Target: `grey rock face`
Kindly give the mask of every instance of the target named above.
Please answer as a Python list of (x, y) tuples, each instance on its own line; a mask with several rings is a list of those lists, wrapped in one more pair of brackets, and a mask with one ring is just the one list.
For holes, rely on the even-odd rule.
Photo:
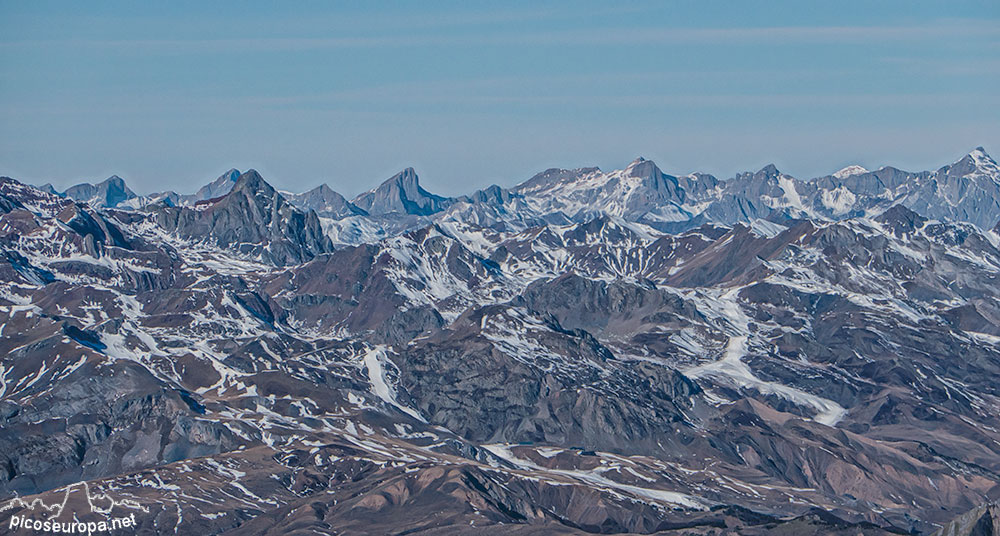
[(333, 249), (329, 239), (323, 235), (317, 216), (313, 211), (304, 213), (296, 209), (259, 176), (254, 169), (240, 176), (231, 192), (221, 198), (202, 202), (192, 207), (159, 207), (154, 214), (157, 223), (168, 231), (190, 239), (210, 241), (219, 247), (230, 248), (275, 264), (298, 264)]
[[(693, 407), (690, 398), (701, 390), (680, 373), (641, 363), (626, 365), (614, 363), (613, 354), (586, 332), (567, 332), (551, 319), (532, 330), (519, 323), (526, 313), (491, 307), (475, 311), (451, 325), (449, 329), (409, 347), (399, 357), (400, 382), (423, 416), (475, 441), (489, 443), (531, 442), (567, 445), (614, 451), (650, 452), (672, 448), (673, 443), (696, 440), (676, 428), (684, 419), (682, 410)], [(496, 340), (506, 337), (533, 341), (525, 345), (537, 348), (530, 357)], [(575, 362), (548, 359), (544, 356), (572, 355)], [(625, 394), (636, 390), (645, 393), (640, 401)], [(570, 386), (589, 384), (594, 389), (576, 390)]]
[(37, 187), (38, 189), (46, 193), (53, 195), (59, 195), (59, 193), (52, 184), (48, 183)]
[(241, 173), (235, 169), (231, 169), (213, 181), (203, 186), (194, 194), (190, 196), (184, 196), (184, 201), (190, 204), (221, 197), (231, 192), (237, 183)]
[(396, 213), (423, 216), (431, 215), (444, 209), (452, 202), (450, 199), (432, 194), (420, 187), (417, 175), (412, 168), (407, 168), (384, 182), (379, 187), (359, 195), (351, 202), (356, 206), (374, 216)]
[(31, 402), (31, 410), (6, 400), (1, 421), (5, 433), (0, 434), (0, 446), (6, 471), (0, 475), (0, 488), (23, 495), (29, 495), (84, 480), (141, 469), (185, 459), (214, 454), (236, 448), (241, 442), (232, 432), (220, 424), (198, 419), (205, 412), (189, 396), (156, 380), (142, 367), (126, 361), (109, 368), (99, 368), (85, 364), (72, 373), (77, 376), (66, 378), (65, 388), (42, 394)]
[(128, 188), (123, 179), (115, 175), (97, 184), (82, 183), (68, 188), (63, 195), (80, 202), (85, 202), (96, 208), (111, 208), (138, 196)]
[(307, 192), (290, 196), (289, 201), (294, 205), (304, 211), (313, 210), (318, 216), (327, 218), (342, 219), (351, 216), (368, 216), (367, 212), (349, 202), (340, 194), (323, 184)]
[(200, 187), (198, 191), (192, 194), (182, 194), (172, 191), (166, 191), (154, 193), (133, 202), (133, 208), (138, 208), (150, 205), (159, 205), (171, 207), (182, 206), (192, 206), (200, 202), (222, 197), (232, 191), (240, 175), (239, 170), (231, 169), (215, 180)]
[(920, 181), (911, 189), (903, 202), (910, 208), (929, 217), (949, 221), (965, 221), (986, 229), (991, 228), (1000, 214), (1000, 168), (982, 148), (978, 148), (971, 153), (952, 165), (943, 167), (933, 174)]
[(994, 504), (988, 504), (976, 508), (952, 521), (933, 534), (935, 536), (1000, 536), (1000, 505)]

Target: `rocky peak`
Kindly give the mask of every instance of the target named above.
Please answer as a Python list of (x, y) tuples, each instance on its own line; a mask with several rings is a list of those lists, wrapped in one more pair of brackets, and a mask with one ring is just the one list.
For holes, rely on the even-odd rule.
[(341, 195), (324, 183), (306, 192), (306, 193), (310, 194), (314, 194), (319, 196), (328, 197), (335, 195)]
[(972, 159), (976, 163), (980, 165), (995, 166), (997, 165), (996, 161), (990, 156), (982, 146), (978, 146), (965, 157)]
[(326, 184), (322, 184), (306, 192), (289, 196), (289, 201), (296, 206), (303, 210), (313, 210), (321, 217), (340, 219), (351, 216), (359, 215), (366, 216), (366, 212), (348, 201), (340, 194), (332, 189)]
[(388, 180), (397, 185), (405, 191), (412, 191), (420, 187), (418, 177), (415, 171), (412, 167), (408, 167)]
[(656, 178), (663, 175), (662, 171), (656, 166), (655, 161), (647, 160), (642, 157), (638, 157), (629, 164), (626, 168), (626, 174), (631, 177), (644, 178)]
[(262, 193), (267, 195), (271, 195), (275, 193), (275, 189), (261, 177), (255, 169), (251, 169), (240, 175), (233, 186), (232, 192)]
[(474, 203), (486, 204), (494, 206), (500, 206), (510, 201), (514, 197), (509, 190), (494, 184), (484, 189), (478, 190), (469, 195), (458, 198), (459, 202)]
[(1000, 167), (994, 159), (980, 146), (969, 153), (953, 166), (968, 174), (977, 174), (988, 175), (996, 180), (1000, 180)]
[(781, 174), (777, 168), (773, 163), (769, 163), (756, 173), (759, 175), (763, 175), (769, 177), (776, 177)]
[(901, 204), (898, 204), (891, 207), (875, 219), (885, 225), (893, 231), (893, 233), (899, 236), (910, 234), (922, 227), (928, 221), (924, 217)]
[(746, 171), (738, 174), (732, 179), (726, 181), (726, 186), (731, 190), (740, 191), (745, 195), (750, 196), (750, 201), (756, 201), (761, 195), (780, 196), (779, 178), (783, 176), (774, 164), (769, 164), (755, 172)]
[(60, 194), (51, 183), (46, 183), (37, 187), (37, 188), (42, 191), (52, 195), (60, 195)]
[(116, 174), (97, 184), (84, 183), (73, 186), (66, 190), (64, 195), (74, 200), (87, 203), (96, 208), (112, 208), (128, 200), (138, 197), (135, 193), (130, 190), (123, 179)]
[(561, 184), (574, 182), (584, 177), (602, 171), (596, 167), (585, 167), (574, 169), (550, 168), (538, 173), (517, 186), (513, 189), (523, 193), (538, 190), (543, 190)]
[(418, 177), (413, 168), (408, 167), (387, 180), (376, 188), (360, 195), (353, 200), (353, 204), (372, 215), (383, 215), (393, 213), (399, 213), (425, 216), (441, 211), (451, 203), (450, 199), (429, 193), (420, 186)]
[(213, 181), (203, 186), (187, 200), (191, 202), (196, 202), (219, 197), (229, 193), (233, 188), (241, 174), (236, 168), (229, 170)]
[(156, 221), (167, 230), (186, 238), (214, 243), (216, 246), (234, 250), (276, 265), (296, 264), (304, 262), (320, 254), (332, 251), (332, 242), (323, 233), (316, 213), (312, 211), (304, 212), (298, 210), (261, 177), (256, 170), (251, 169), (239, 176), (231, 192), (208, 203), (202, 202), (200, 207), (159, 207), (156, 211)]

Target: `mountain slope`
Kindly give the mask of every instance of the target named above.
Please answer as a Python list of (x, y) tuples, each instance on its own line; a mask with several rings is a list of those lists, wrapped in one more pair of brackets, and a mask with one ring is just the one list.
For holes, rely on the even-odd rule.
[(190, 196), (184, 196), (186, 202), (191, 204), (223, 196), (231, 192), (237, 183), (241, 173), (235, 169), (231, 169), (215, 180), (201, 187), (197, 192)]
[(296, 209), (259, 176), (255, 170), (249, 170), (238, 178), (232, 190), (223, 197), (200, 202), (193, 207), (159, 207), (154, 210), (155, 221), (167, 231), (184, 238), (210, 242), (219, 247), (226, 248), (279, 265), (300, 263), (333, 249), (330, 240), (322, 232), (317, 216), (311, 211), (304, 213)]

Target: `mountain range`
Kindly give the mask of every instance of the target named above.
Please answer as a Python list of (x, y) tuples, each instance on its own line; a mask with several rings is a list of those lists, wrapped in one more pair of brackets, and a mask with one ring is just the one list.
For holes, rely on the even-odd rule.
[[(397, 234), (436, 220), (460, 221), (501, 230), (522, 230), (535, 225), (581, 223), (603, 214), (642, 224), (661, 232), (674, 233), (689, 230), (709, 222), (724, 225), (752, 222), (759, 219), (778, 221), (799, 218), (827, 221), (874, 215), (898, 203), (933, 219), (967, 222), (988, 230), (1000, 221), (1000, 191), (996, 181), (1000, 168), (981, 146), (954, 163), (933, 171), (909, 172), (886, 166), (871, 172), (855, 164), (825, 177), (803, 180), (786, 175), (772, 165), (724, 180), (702, 173), (675, 176), (664, 173), (652, 162), (639, 157), (623, 169), (604, 173), (599, 168), (549, 169), (511, 188), (496, 186), (458, 197), (442, 197), (423, 190), (415, 171), (410, 167), (350, 201), (324, 184), (302, 194), (283, 193), (288, 201), (303, 211), (314, 210), (328, 227), (346, 231), (340, 243), (357, 244), (373, 237)], [(168, 192), (137, 197), (117, 175), (97, 184), (78, 184), (60, 194), (48, 183), (39, 189), (100, 208), (139, 208), (154, 204), (188, 206), (227, 194), (241, 174), (234, 168), (189, 196)]]
[(511, 188), (494, 186), (455, 198), (428, 193), (410, 168), (350, 200), (323, 185), (301, 195), (277, 191), (258, 172), (231, 170), (193, 194), (135, 195), (119, 177), (58, 191), (0, 177), (0, 522), (18, 516), (61, 516), (65, 504), (105, 515), (134, 515), (142, 534), (824, 534), (990, 534), (1000, 490), (1000, 166), (980, 147), (952, 164), (927, 172), (849, 167), (825, 177), (799, 181), (771, 165), (723, 181), (706, 174), (670, 175), (640, 157), (621, 170), (549, 169)]

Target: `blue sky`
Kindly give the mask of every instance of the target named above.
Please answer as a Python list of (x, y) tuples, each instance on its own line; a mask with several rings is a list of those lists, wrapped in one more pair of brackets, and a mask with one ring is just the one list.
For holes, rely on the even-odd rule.
[(229, 169), (254, 167), (279, 188), (301, 191), (325, 182), (349, 197), (410, 165), (416, 168), (425, 187), (440, 194), (461, 194), (492, 183), (510, 186), (547, 167), (622, 167), (638, 155), (653, 159), (668, 173), (709, 172), (723, 178), (773, 162), (783, 171), (804, 178), (826, 174), (852, 163), (920, 170), (951, 162), (980, 144), (997, 157), (1000, 141), (1000, 2), (798, 2), (564, 2), (225, 3), (221, 2), (0, 2), (0, 174), (59, 187), (119, 174), (140, 194), (167, 188), (189, 191)]

